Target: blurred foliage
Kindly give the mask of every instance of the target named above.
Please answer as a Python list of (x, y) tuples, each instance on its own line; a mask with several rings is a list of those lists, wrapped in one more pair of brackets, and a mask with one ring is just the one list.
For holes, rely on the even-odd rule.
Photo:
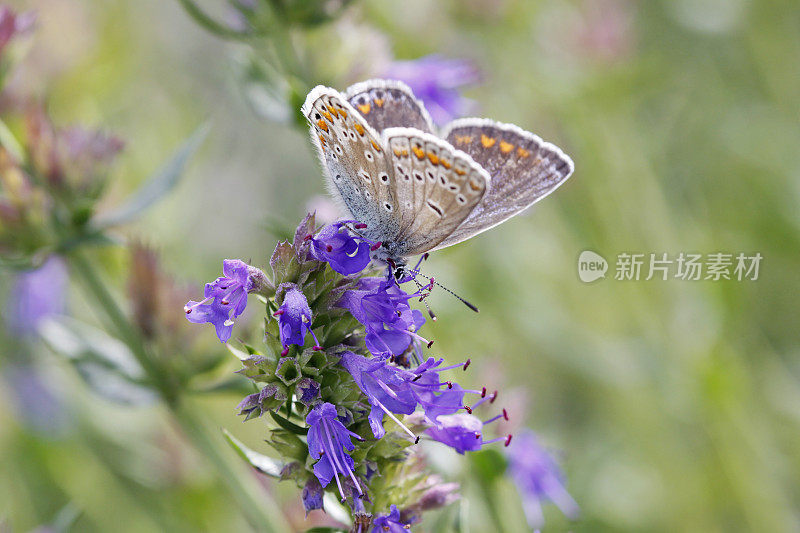
[[(440, 317), (427, 331), (443, 354), (469, 356), (514, 408), (511, 415), (537, 429), (547, 445), (561, 450), (570, 492), (582, 507), (582, 519), (570, 524), (552, 506), (545, 509), (549, 531), (796, 531), (800, 526), (800, 377), (796, 272), (800, 264), (800, 156), (799, 10), (790, 0), (559, 1), (491, 0), (410, 1), (362, 0), (347, 7), (339, 20), (316, 27), (304, 42), (318, 63), (306, 83), (347, 84), (374, 71), (340, 74), (355, 64), (378, 65), (389, 44), (397, 57), (410, 58), (433, 52), (474, 59), (484, 72), (483, 83), (468, 94), (482, 106), (481, 115), (518, 124), (561, 146), (576, 161), (576, 173), (565, 186), (530, 212), (477, 238), (433, 255), (425, 269), (482, 308), (476, 316), (442, 293), (429, 299)], [(212, 123), (208, 141), (173, 194), (120, 233), (141, 239), (161, 252), (164, 270), (185, 279), (213, 279), (222, 257), (242, 257), (264, 265), (275, 237), (266, 230), (302, 216), (308, 199), (324, 190), (306, 132), (256, 113), (240, 76), (266, 64), (250, 45), (214, 37), (193, 23), (178, 3), (158, 0), (30, 0), (11, 4), (39, 11), (39, 27), (27, 61), (8, 82), (47, 97), (56, 120), (102, 126), (127, 140), (102, 203), (118, 206), (207, 116)], [(88, 393), (70, 367), (37, 343), (28, 355), (47, 360), (47, 388), (63, 402), (63, 423), (45, 430), (27, 424), (24, 407), (15, 402), (13, 373), (4, 361), (0, 395), (0, 526), (22, 531), (60, 521), (82, 531), (245, 530), (248, 523), (208, 466), (161, 407), (123, 407)], [(620, 252), (760, 252), (764, 258), (759, 281), (602, 281), (583, 285), (576, 275), (577, 256), (588, 248), (611, 260)], [(465, 497), (427, 525), (434, 532), (456, 521), (464, 531), (513, 530), (521, 513), (506, 482), (476, 477), (492, 459), (473, 465), (443, 457), (436, 467), (461, 477)], [(239, 424), (234, 407), (242, 394), (219, 392), (184, 400), (211, 427), (224, 427), (241, 442), (260, 443), (264, 426)], [(305, 521), (295, 489), (267, 482), (295, 529), (324, 524), (314, 511)], [(110, 271), (117, 287), (127, 286), (130, 258), (110, 248), (91, 258)], [(71, 313), (93, 323), (95, 310), (81, 292), (73, 291)], [(194, 340), (210, 352), (223, 350), (208, 327)], [(206, 12), (225, 23), (224, 3), (204, 2)], [(237, 366), (232, 357), (211, 372), (224, 377)], [(1, 288), (5, 299), (13, 284), (4, 271)], [(2, 351), (21, 349), (2, 334)], [(499, 516), (485, 503), (501, 501)]]

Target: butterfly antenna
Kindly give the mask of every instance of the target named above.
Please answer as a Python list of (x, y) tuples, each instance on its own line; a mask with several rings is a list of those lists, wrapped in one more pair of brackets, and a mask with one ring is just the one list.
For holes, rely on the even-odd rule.
[(430, 281), (429, 285), (432, 289), (433, 284), (441, 288), (467, 306), (468, 308), (477, 313), (479, 312), (479, 309), (474, 305), (448, 288), (444, 286), (438, 282), (432, 277), (430, 277), (422, 273), (417, 270), (415, 274), (422, 276)]
[[(420, 301), (424, 303), (429, 315), (433, 321), (437, 321), (437, 316), (432, 310), (426, 299), (431, 292), (423, 293), (423, 291), (430, 288), (428, 285), (424, 286), (415, 278), (417, 277), (412, 277), (412, 279), (417, 286), (420, 293)], [(419, 274), (419, 272), (416, 273)]]

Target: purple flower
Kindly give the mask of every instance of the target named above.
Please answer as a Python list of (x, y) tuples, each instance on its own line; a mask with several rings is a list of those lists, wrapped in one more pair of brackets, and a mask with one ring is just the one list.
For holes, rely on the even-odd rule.
[(392, 413), (405, 414), (412, 414), (417, 406), (417, 401), (406, 380), (401, 377), (400, 369), (388, 364), (383, 360), (371, 360), (351, 352), (344, 352), (341, 357), (340, 364), (352, 375), (355, 382), (366, 396), (371, 408), (368, 419), (375, 438), (381, 439), (385, 434), (382, 421), (385, 413), (416, 440), (416, 436), (401, 423)]
[(390, 357), (402, 354), (414, 339), (419, 340), (430, 347), (431, 343), (415, 332), (425, 323), (425, 318), (420, 311), (411, 309), (407, 301), (418, 294), (406, 294), (392, 278), (378, 278), (372, 277), (360, 279), (356, 289), (346, 291), (336, 305), (346, 308), (366, 329), (366, 346), (373, 355), (380, 357)]
[(188, 321), (195, 323), (210, 323), (215, 326), (217, 335), (221, 342), (225, 343), (230, 339), (234, 319), (243, 313), (247, 304), (247, 297), (249, 293), (263, 290), (268, 284), (266, 276), (262, 271), (239, 260), (223, 260), (223, 276), (218, 278), (214, 282), (205, 284), (204, 298), (201, 302), (189, 301), (184, 308)]
[(471, 407), (467, 409), (468, 413), (460, 413), (441, 415), (437, 416), (434, 425), (426, 430), (426, 434), (435, 440), (451, 447), (456, 450), (459, 454), (463, 454), (467, 451), (476, 451), (485, 445), (505, 440), (505, 446), (510, 445), (512, 435), (503, 436), (488, 440), (484, 440), (483, 433), (485, 426), (501, 418), (508, 420), (508, 416), (506, 410), (492, 418), (483, 422), (476, 416), (472, 415), (472, 410), (487, 400), (493, 402), (495, 395), (489, 397), (485, 396)]
[(400, 513), (395, 504), (390, 505), (390, 513), (387, 515), (380, 515), (375, 518), (374, 517), (372, 533), (382, 533), (387, 531), (391, 533), (406, 533), (410, 531), (409, 524), (405, 524), (401, 522)]
[(317, 405), (306, 418), (306, 422), (309, 426), (307, 439), (310, 457), (317, 461), (313, 467), (314, 474), (324, 488), (335, 478), (341, 497), (345, 499), (339, 474), (346, 475), (351, 479), (360, 495), (364, 494), (354, 473), (354, 461), (345, 451), (352, 451), (356, 448), (351, 441), (351, 437), (362, 440), (360, 436), (346, 429), (342, 423), (338, 420), (336, 408), (330, 402)]
[(310, 511), (314, 510), (323, 509), (323, 499), (324, 493), (323, 488), (319, 481), (316, 477), (309, 477), (302, 491), (302, 500), (307, 517)]
[(416, 369), (409, 370), (392, 365), (385, 359), (370, 359), (352, 352), (344, 352), (341, 356), (340, 363), (352, 376), (357, 385), (366, 396), (371, 409), (368, 419), (375, 438), (381, 438), (386, 434), (383, 425), (383, 415), (387, 415), (416, 441), (418, 437), (393, 415), (398, 414), (411, 415), (419, 404), (424, 410), (429, 422), (433, 424), (437, 416), (454, 413), (463, 407), (463, 397), (466, 392), (481, 394), (481, 391), (466, 391), (456, 384), (440, 381), (438, 372), (464, 365), (436, 369), (443, 361), (430, 358)]
[(18, 34), (24, 33), (31, 29), (35, 21), (36, 17), (34, 12), (28, 12), (19, 14), (15, 13), (8, 7), (4, 5), (0, 7), (0, 52), (1, 54), (8, 42)]
[(45, 318), (63, 313), (65, 308), (65, 295), (68, 279), (68, 274), (63, 260), (57, 256), (51, 256), (42, 266), (35, 270), (22, 273), (17, 278), (8, 307), (10, 312), (6, 322), (10, 330), (23, 337), (29, 337), (35, 335), (39, 325)]
[(304, 294), (294, 284), (284, 292), (283, 302), (279, 309), (274, 314), (278, 319), (281, 343), (284, 348), (282, 352), (283, 356), (287, 355), (290, 343), (303, 347), (307, 333), (310, 332), (315, 342), (314, 350), (321, 350), (318, 340), (310, 327), (312, 315), (308, 302)]
[(405, 82), (418, 98), (422, 100), (431, 117), (437, 124), (442, 125), (469, 112), (474, 103), (460, 95), (459, 88), (477, 83), (481, 77), (478, 69), (469, 61), (445, 58), (438, 55), (430, 55), (414, 60), (393, 62), (383, 74), (384, 78), (395, 79)]
[[(353, 237), (345, 225), (354, 221), (341, 221), (323, 227), (316, 235), (305, 237), (311, 244), (310, 253), (315, 259), (329, 263), (332, 269), (345, 276), (357, 273), (363, 270), (370, 262), (370, 250), (380, 243), (373, 243), (361, 237)], [(356, 222), (356, 227), (365, 226)]]
[(541, 504), (547, 500), (554, 502), (568, 518), (575, 518), (579, 513), (578, 505), (565, 489), (563, 474), (551, 456), (542, 448), (533, 432), (528, 430), (518, 436), (513, 447), (508, 448), (506, 452), (509, 460), (509, 465), (508, 469), (522, 499), (524, 510), (530, 527), (536, 529), (541, 528), (544, 522)]

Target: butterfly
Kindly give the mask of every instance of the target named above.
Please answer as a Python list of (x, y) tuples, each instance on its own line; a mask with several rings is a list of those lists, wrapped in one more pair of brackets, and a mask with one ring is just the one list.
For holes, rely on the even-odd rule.
[(342, 93), (324, 86), (316, 86), (307, 96), (301, 111), (310, 123), (310, 132), (321, 161), (329, 190), (335, 201), (366, 227), (359, 231), (364, 237), (382, 243), (372, 257), (391, 265), (397, 278), (403, 277), (408, 258), (459, 243), (493, 227), (519, 213), (560, 186), (574, 171), (573, 161), (557, 147), (514, 125), (481, 118), (458, 119), (448, 124), (438, 133), (427, 111), (408, 86), (398, 81), (375, 79), (355, 84)]

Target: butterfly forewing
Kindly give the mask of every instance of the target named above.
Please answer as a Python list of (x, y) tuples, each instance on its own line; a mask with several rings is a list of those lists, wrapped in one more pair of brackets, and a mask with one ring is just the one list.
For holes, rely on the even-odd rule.
[(375, 79), (359, 83), (348, 88), (344, 95), (350, 103), (377, 132), (393, 127), (412, 127), (430, 133), (434, 131), (432, 120), (421, 102), (415, 98), (410, 88), (402, 82), (390, 80)]
[(346, 100), (336, 90), (319, 86), (309, 94), (303, 107), (303, 112), (310, 124), (312, 137), (317, 148), (325, 170), (328, 175), (328, 184), (332, 194), (343, 203), (355, 218), (366, 224), (365, 236), (375, 240), (385, 241), (393, 239), (399, 231), (399, 225), (397, 221), (394, 177), (387, 153), (378, 134)]
[(400, 231), (396, 238), (398, 247), (394, 252), (402, 256), (410, 256), (428, 251), (448, 237), (480, 202), (489, 187), (490, 178), (486, 171), (468, 155), (456, 149), (444, 140), (412, 128), (391, 128), (383, 132), (384, 143), (387, 147), (394, 172)]
[(570, 176), (574, 168), (571, 159), (556, 146), (543, 141), (537, 136), (513, 125), (499, 123), (486, 119), (460, 119), (448, 125), (443, 133), (445, 137), (454, 147), (467, 153), (491, 175), (491, 189), (458, 228), (437, 246), (441, 248), (463, 241), (504, 221), (525, 209), (557, 188)]

